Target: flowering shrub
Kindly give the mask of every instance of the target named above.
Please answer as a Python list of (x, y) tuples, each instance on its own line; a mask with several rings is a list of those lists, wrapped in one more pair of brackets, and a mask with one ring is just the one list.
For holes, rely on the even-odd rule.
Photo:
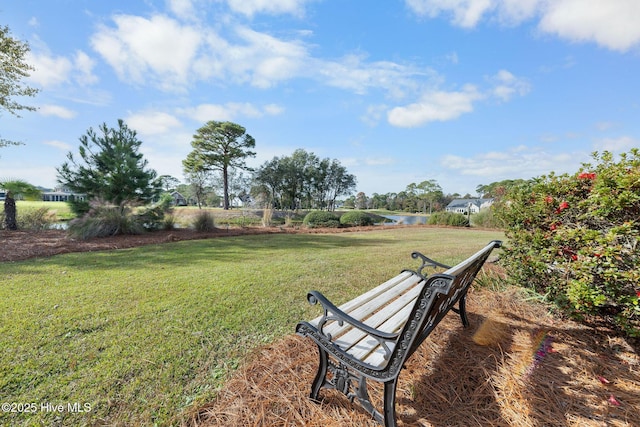
[(640, 150), (634, 149), (622, 155), (617, 163), (610, 152), (592, 154), (597, 164), (584, 164), (580, 171), (573, 175), (549, 175), (534, 179), (528, 184), (512, 189), (496, 212), (505, 225), (508, 239), (504, 259), (510, 280), (517, 284), (530, 287), (545, 295), (569, 313), (578, 316), (591, 315), (610, 322), (632, 336), (640, 336), (640, 249), (637, 244), (640, 227)]

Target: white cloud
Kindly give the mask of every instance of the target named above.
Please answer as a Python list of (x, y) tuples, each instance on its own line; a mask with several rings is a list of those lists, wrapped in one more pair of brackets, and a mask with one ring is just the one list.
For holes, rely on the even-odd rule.
[(234, 117), (234, 112), (225, 106), (223, 105), (203, 104), (193, 108), (181, 111), (186, 116), (196, 121), (204, 123), (211, 120), (222, 121), (231, 121)]
[[(221, 20), (216, 28), (183, 23), (163, 15), (156, 15), (150, 18), (127, 15), (113, 16), (114, 26), (101, 26), (91, 39), (92, 46), (113, 69), (122, 81), (142, 85), (153, 85), (165, 90), (182, 90), (198, 81), (213, 81), (224, 85), (248, 83), (257, 88), (270, 88), (282, 82), (298, 78), (312, 79), (326, 85), (363, 94), (372, 89), (381, 89), (391, 98), (400, 99), (419, 90), (426, 80), (430, 82), (440, 78), (432, 69), (400, 64), (389, 61), (367, 62), (366, 56), (349, 54), (336, 60), (328, 60), (311, 57), (309, 46), (302, 40), (310, 32), (300, 31), (295, 33), (298, 39), (284, 39), (226, 20)], [(177, 15), (189, 4), (173, 1), (168, 5)]]
[[(99, 81), (92, 71), (95, 64), (93, 60), (85, 53), (79, 50), (75, 54), (72, 59), (64, 56), (58, 56), (51, 54), (46, 46), (37, 52), (32, 51), (27, 54), (27, 62), (34, 66), (34, 70), (29, 78), (46, 89), (58, 86), (67, 83), (75, 82), (84, 85), (90, 85)], [(39, 46), (43, 43), (37, 43)]]
[(247, 82), (258, 88), (270, 88), (281, 82), (297, 78), (313, 79), (323, 84), (364, 94), (371, 88), (381, 89), (391, 96), (398, 99), (416, 91), (418, 86), (416, 79), (433, 79), (437, 74), (432, 70), (397, 64), (389, 61), (367, 62), (363, 55), (348, 55), (338, 60), (324, 60), (311, 57), (307, 45), (301, 40), (286, 40), (243, 26), (222, 27), (230, 34), (227, 38), (211, 28), (185, 25), (165, 16), (156, 15), (150, 19), (127, 15), (114, 16), (115, 27), (102, 26), (92, 37), (92, 46), (113, 68), (121, 80), (138, 84), (155, 84), (166, 90), (181, 89), (198, 79), (219, 81), (223, 84)]
[(609, 49), (623, 52), (640, 45), (640, 28), (638, 21), (640, 14), (640, 3), (636, 0), (594, 0), (587, 3), (583, 0), (414, 0), (405, 0), (409, 9), (420, 16), (427, 16), (433, 18), (442, 14), (450, 15), (452, 24), (466, 28), (474, 28), (484, 17), (494, 15), (492, 19), (507, 25), (516, 25), (531, 19), (538, 19), (538, 28), (541, 32), (554, 34), (566, 40), (577, 42), (594, 42)]
[(603, 151), (607, 151), (615, 153), (620, 153), (625, 152), (632, 148), (636, 147), (640, 147), (640, 140), (629, 136), (624, 136), (616, 138), (604, 138), (597, 141), (594, 145), (594, 150), (602, 152)]
[(269, 104), (264, 106), (264, 112), (268, 115), (273, 115), (273, 116), (282, 114), (285, 110), (283, 107), (276, 104)]
[(219, 121), (231, 121), (240, 117), (259, 118), (268, 115), (272, 116), (281, 114), (285, 109), (275, 104), (269, 104), (262, 107), (258, 107), (250, 103), (235, 103), (231, 102), (224, 104), (202, 104), (194, 108), (180, 109), (178, 113), (193, 120), (204, 123), (212, 120)]
[(245, 26), (233, 26), (226, 28), (235, 39), (232, 43), (211, 28), (183, 24), (166, 16), (156, 15), (149, 19), (130, 15), (119, 15), (114, 17), (115, 27), (102, 26), (92, 37), (92, 46), (115, 71), (121, 80), (138, 84), (153, 84), (164, 90), (174, 91), (183, 89), (197, 80), (216, 80), (224, 84), (249, 82), (258, 88), (268, 88), (278, 83), (304, 74), (304, 64), (308, 63), (307, 49), (301, 42), (282, 40), (268, 34), (255, 31)]
[(405, 0), (408, 7), (419, 15), (435, 17), (442, 13), (451, 13), (453, 23), (462, 27), (469, 28), (474, 27), (482, 17), (483, 14), (494, 7), (494, 0)]
[(94, 84), (98, 82), (98, 78), (93, 72), (93, 68), (96, 62), (85, 53), (81, 51), (77, 51), (75, 55), (74, 62), (76, 73), (75, 73), (77, 82), (82, 85), (89, 85)]
[(561, 37), (573, 41), (591, 41), (613, 50), (625, 51), (640, 44), (640, 3), (636, 0), (605, 0), (597, 2), (592, 1), (586, 6), (584, 0), (549, 1), (540, 22), (540, 29), (546, 32), (556, 34)]
[(496, 3), (496, 7), (498, 14), (498, 18), (500, 22), (506, 25), (516, 25), (526, 20), (533, 18), (538, 12), (542, 0), (498, 0)]
[(422, 79), (433, 80), (438, 78), (436, 73), (430, 69), (421, 69), (416, 67), (403, 65), (388, 61), (366, 62), (364, 55), (348, 55), (337, 61), (329, 61), (317, 60), (307, 64), (310, 75), (327, 85), (353, 91), (358, 94), (365, 94), (369, 90), (373, 88), (385, 90), (390, 97), (400, 99), (410, 93), (414, 93), (421, 85), (416, 81)]
[(154, 111), (147, 111), (129, 115), (125, 121), (129, 127), (142, 135), (154, 135), (163, 134), (174, 128), (181, 127), (181, 122), (174, 116), (164, 112)]
[(367, 107), (365, 114), (360, 117), (361, 121), (362, 121), (369, 126), (376, 126), (383, 118), (388, 108), (385, 104), (379, 104), (377, 105), (371, 105)]
[(473, 85), (466, 85), (462, 91), (449, 92), (441, 91), (430, 92), (423, 95), (420, 101), (408, 105), (403, 107), (396, 107), (390, 110), (387, 117), (390, 124), (394, 126), (403, 127), (414, 127), (435, 121), (445, 121), (454, 119), (465, 113), (473, 112), (473, 103), (483, 97)]
[(54, 185), (57, 181), (57, 172), (55, 166), (36, 166), (29, 164), (28, 159), (23, 162), (13, 162), (9, 165), (3, 165), (1, 179), (7, 179), (11, 180), (16, 179), (22, 179), (36, 186), (43, 186), (45, 187)]
[(458, 64), (459, 62), (459, 58), (457, 52), (456, 53), (455, 51), (451, 53), (446, 55), (446, 59), (453, 64)]
[(492, 95), (500, 99), (505, 102), (510, 100), (515, 94), (523, 96), (528, 93), (530, 89), (530, 84), (524, 79), (518, 78), (508, 71), (506, 70), (500, 70), (497, 74), (489, 79), (494, 85), (494, 86), (491, 90)]
[(274, 15), (281, 14), (290, 14), (296, 16), (300, 16), (304, 15), (304, 5), (310, 1), (308, 0), (227, 0), (229, 7), (234, 11), (245, 15), (251, 17), (256, 14), (261, 13)]
[(58, 117), (64, 119), (70, 119), (74, 118), (77, 114), (76, 112), (67, 108), (60, 106), (47, 104), (49, 105), (43, 105), (38, 108), (39, 113), (45, 116), (53, 116)]
[(140, 84), (145, 82), (150, 78), (156, 81), (162, 89), (171, 90), (181, 89), (188, 84), (192, 63), (202, 40), (201, 34), (196, 27), (185, 26), (166, 16), (156, 15), (148, 19), (142, 17), (127, 15), (118, 15), (113, 17), (116, 27), (101, 26), (98, 32), (91, 37), (92, 47), (114, 68), (120, 79)]
[(308, 53), (305, 47), (299, 42), (281, 40), (267, 34), (258, 32), (246, 27), (238, 27), (235, 32), (246, 44), (233, 46), (230, 52), (220, 51), (221, 56), (229, 55), (233, 60), (231, 68), (242, 71), (249, 79), (253, 85), (262, 88), (268, 88), (280, 81), (287, 80), (303, 74), (303, 66), (308, 58)]
[(73, 64), (68, 58), (60, 56), (54, 56), (48, 53), (44, 52), (37, 53), (33, 52), (29, 52), (25, 61), (33, 66), (34, 70), (31, 74), (30, 79), (45, 88), (49, 88), (54, 87), (69, 81), (70, 75), (73, 69)]
[(66, 152), (70, 151), (73, 147), (69, 144), (61, 141), (54, 140), (50, 140), (52, 141), (45, 141), (43, 142), (44, 144)]
[(167, 4), (169, 9), (178, 17), (184, 19), (190, 19), (195, 16), (195, 12), (193, 4), (191, 0), (167, 0)]
[(396, 163), (396, 159), (389, 157), (385, 157), (371, 158), (372, 157), (364, 159), (364, 164), (368, 166), (381, 166), (390, 165)]
[[(424, 93), (418, 101), (405, 106), (401, 106), (393, 108), (387, 112), (387, 119), (391, 125), (399, 127), (417, 127), (435, 121), (446, 121), (456, 119), (462, 115), (473, 111), (475, 102), (489, 98), (496, 98), (504, 102), (509, 101), (513, 96), (518, 95), (522, 96), (529, 92), (530, 86), (526, 80), (515, 76), (507, 70), (500, 70), (496, 75), (486, 78), (492, 87), (482, 90), (478, 89), (475, 85), (467, 84), (459, 91), (451, 91), (431, 90)], [(368, 123), (375, 123), (377, 110), (369, 110), (363, 120)]]
[(455, 171), (456, 175), (484, 177), (492, 182), (512, 178), (522, 178), (526, 179), (546, 174), (552, 171), (559, 173), (571, 172), (577, 170), (582, 162), (586, 161), (589, 156), (589, 152), (574, 152), (554, 153), (539, 147), (518, 146), (504, 151), (480, 153), (470, 157), (466, 157), (455, 155), (447, 155), (442, 157), (439, 162), (441, 167)]

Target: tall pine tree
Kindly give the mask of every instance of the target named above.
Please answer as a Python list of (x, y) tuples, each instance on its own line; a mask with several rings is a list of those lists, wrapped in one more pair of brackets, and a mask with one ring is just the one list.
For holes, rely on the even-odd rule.
[(84, 136), (80, 137), (79, 158), (74, 157), (73, 153), (68, 153), (66, 162), (57, 169), (58, 174), (57, 179), (60, 184), (73, 192), (85, 194), (89, 200), (98, 199), (118, 205), (130, 203), (132, 204), (147, 203), (159, 196), (161, 189), (161, 181), (156, 178), (157, 174), (154, 170), (146, 168), (148, 163), (139, 152), (141, 142), (137, 137), (136, 132), (128, 128), (122, 120), (118, 120), (118, 128), (108, 128), (106, 123), (101, 125), (96, 133), (91, 127)]
[(209, 121), (202, 127), (198, 129), (191, 144), (194, 149), (182, 163), (186, 174), (215, 170), (220, 171), (222, 175), (224, 198), (224, 209), (229, 209), (229, 173), (232, 168), (250, 170), (245, 163), (246, 157), (253, 157), (256, 153), (251, 150), (255, 147), (255, 139), (250, 135), (246, 133), (246, 129), (240, 125), (230, 122)]

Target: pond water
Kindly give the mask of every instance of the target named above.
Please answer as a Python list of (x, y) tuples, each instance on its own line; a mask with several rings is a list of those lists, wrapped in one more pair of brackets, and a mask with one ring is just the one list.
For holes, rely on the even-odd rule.
[(393, 221), (392, 223), (387, 223), (384, 225), (395, 225), (400, 224), (407, 225), (426, 224), (427, 220), (427, 216), (417, 215), (381, 215), (385, 218), (389, 219)]

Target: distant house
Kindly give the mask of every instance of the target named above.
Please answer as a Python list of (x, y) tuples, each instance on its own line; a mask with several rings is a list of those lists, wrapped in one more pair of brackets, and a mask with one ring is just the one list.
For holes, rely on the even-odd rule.
[(445, 209), (448, 212), (452, 212), (456, 213), (467, 214), (469, 211), (473, 214), (480, 212), (480, 210), (490, 207), (493, 204), (494, 200), (493, 198), (489, 198), (485, 199), (479, 198), (481, 199), (455, 199), (448, 204)]
[(85, 200), (86, 196), (84, 194), (76, 193), (71, 192), (65, 189), (55, 189), (53, 190), (46, 190), (42, 191), (42, 200), (48, 202), (58, 202), (62, 201), (64, 202), (68, 201), (72, 198), (80, 201)]
[(6, 198), (6, 190), (0, 189), (0, 201), (4, 201)]
[(174, 191), (170, 194), (172, 198), (174, 206), (187, 206), (188, 203), (186, 198), (179, 192), (178, 191)]

